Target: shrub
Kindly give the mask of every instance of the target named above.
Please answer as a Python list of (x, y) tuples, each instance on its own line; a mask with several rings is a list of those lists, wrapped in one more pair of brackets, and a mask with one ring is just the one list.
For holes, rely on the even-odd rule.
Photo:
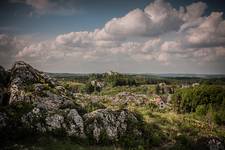
[[(202, 85), (204, 86), (199, 86), (192, 88), (187, 88), (176, 91), (172, 98), (172, 102), (174, 107), (176, 111), (181, 112), (195, 112), (197, 107), (200, 105), (202, 105), (207, 105), (212, 104), (213, 107), (223, 107), (222, 102), (223, 104), (223, 100), (225, 97), (225, 92), (224, 87), (220, 86), (210, 85)], [(199, 109), (202, 109), (201, 106), (200, 107)]]
[(93, 93), (95, 90), (94, 86), (90, 83), (87, 83), (85, 87), (85, 92), (89, 94)]
[(221, 110), (217, 112), (214, 112), (213, 115), (213, 120), (216, 124), (223, 125), (225, 124), (225, 110)]
[(206, 115), (207, 111), (207, 109), (206, 105), (198, 105), (196, 109), (196, 114), (200, 116), (202, 116)]

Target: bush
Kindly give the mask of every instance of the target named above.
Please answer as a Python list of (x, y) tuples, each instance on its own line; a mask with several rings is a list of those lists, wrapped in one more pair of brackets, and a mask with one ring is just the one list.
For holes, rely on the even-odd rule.
[[(223, 104), (223, 100), (225, 97), (225, 91), (223, 86), (207, 85), (202, 85), (204, 86), (199, 86), (192, 88), (187, 88), (176, 91), (172, 98), (172, 102), (174, 107), (177, 112), (195, 112), (197, 107), (200, 105), (207, 105), (212, 104), (213, 108), (217, 107), (220, 108), (224, 107)], [(203, 110), (205, 108), (200, 108), (203, 106), (201, 106), (197, 109), (201, 109)]]
[(206, 105), (198, 105), (196, 109), (196, 114), (200, 116), (202, 116), (206, 115), (207, 111), (207, 109)]
[(85, 92), (89, 94), (93, 93), (95, 91), (95, 87), (90, 83), (87, 83), (85, 87)]
[(214, 112), (213, 115), (213, 120), (216, 124), (223, 125), (225, 124), (225, 110), (221, 110), (217, 112)]

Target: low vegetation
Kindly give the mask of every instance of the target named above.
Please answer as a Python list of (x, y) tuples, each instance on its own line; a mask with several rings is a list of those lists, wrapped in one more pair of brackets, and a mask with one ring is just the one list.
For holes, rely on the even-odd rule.
[[(43, 102), (33, 105), (26, 102), (20, 102), (5, 106), (0, 106), (0, 112), (4, 112), (7, 116), (11, 118), (10, 123), (13, 126), (20, 126), (20, 124), (16, 124), (21, 117), (30, 112), (34, 114), (41, 110), (33, 108), (42, 103), (42, 108), (51, 109), (51, 113), (41, 117), (46, 121), (46, 117), (51, 120), (51, 115), (55, 119), (66, 118), (68, 111), (75, 113), (73, 109), (77, 110), (79, 116), (85, 120), (85, 115), (91, 119), (84, 121), (84, 128), (90, 127), (92, 129), (94, 123), (98, 123), (100, 131), (99, 140), (96, 140), (92, 135), (96, 130), (90, 130), (86, 131), (87, 138), (83, 139), (75, 137), (67, 137), (64, 132), (60, 134), (57, 128), (57, 132), (49, 134), (41, 134), (22, 128), (8, 131), (1, 135), (4, 139), (1, 145), (6, 149), (32, 149), (37, 150), (44, 149), (63, 149), (67, 150), (78, 149), (84, 150), (89, 149), (97, 149), (101, 150), (108, 149), (115, 149), (119, 150), (126, 149), (161, 149), (178, 150), (201, 149), (209, 149), (209, 147), (219, 143), (222, 148), (224, 148), (225, 130), (225, 92), (224, 79), (196, 78), (178, 78), (162, 77), (150, 75), (137, 75), (121, 74), (114, 72), (101, 74), (81, 75), (75, 76), (71, 74), (49, 74), (59, 79), (59, 85), (50, 87), (50, 83), (45, 82), (41, 83), (29, 84), (23, 88), (24, 96), (33, 98), (36, 96), (46, 102), (43, 107)], [(114, 121), (119, 118), (120, 112), (130, 112), (126, 115), (134, 115), (135, 119), (131, 117), (119, 124), (126, 127), (126, 134), (119, 134), (122, 130), (118, 132), (118, 137), (110, 141), (107, 129), (104, 125), (109, 123), (114, 124)], [(72, 123), (67, 120), (65, 120), (65, 127)], [(55, 99), (66, 103), (60, 105)], [(21, 139), (26, 132), (27, 135), (25, 139)], [(105, 123), (101, 117), (107, 118)], [(59, 112), (53, 116), (53, 111)], [(52, 108), (47, 108), (47, 106), (55, 106)], [(53, 123), (48, 125), (51, 126), (55, 127)], [(10, 137), (12, 134), (17, 136)], [(53, 108), (59, 105), (57, 109)]]

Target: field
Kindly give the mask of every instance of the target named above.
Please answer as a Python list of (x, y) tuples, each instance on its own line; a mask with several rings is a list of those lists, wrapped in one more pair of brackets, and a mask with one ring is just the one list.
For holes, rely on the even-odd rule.
[[(95, 75), (91, 74), (86, 82), (79, 83), (79, 79), (71, 80), (60, 80), (65, 84), (71, 85), (70, 88), (74, 87), (78, 91), (82, 93), (88, 93), (90, 98), (83, 98), (81, 103), (91, 103), (93, 97), (98, 100), (97, 104), (92, 102), (93, 106), (90, 111), (96, 110), (100, 108), (106, 108), (119, 109), (124, 108), (139, 114), (143, 118), (145, 126), (152, 134), (146, 138), (151, 138), (151, 149), (205, 149), (205, 145), (209, 137), (213, 137), (223, 139), (225, 138), (225, 129), (224, 122), (218, 124), (213, 116), (213, 113), (207, 112), (203, 115), (195, 110), (184, 113), (180, 113), (176, 111), (174, 101), (167, 102), (167, 107), (164, 109), (160, 109), (153, 101), (155, 96), (166, 97), (169, 95), (175, 95), (179, 90), (196, 89), (202, 86), (208, 87), (215, 86), (223, 91), (222, 100), (224, 104), (224, 77), (215, 77), (211, 76), (205, 77), (166, 77), (147, 75), (122, 75), (117, 78), (111, 77), (106, 77), (106, 75)], [(139, 105), (132, 101), (125, 104), (121, 103), (112, 104), (111, 99), (116, 97), (121, 93), (131, 93), (146, 96), (149, 101)], [(96, 82), (91, 89), (88, 83), (92, 81), (104, 82), (104, 86), (99, 89), (96, 86)], [(169, 88), (173, 88), (172, 91), (165, 90)], [(140, 145), (139, 149), (145, 148)], [(196, 87), (192, 84), (197, 84)], [(223, 104), (222, 109), (225, 108)]]
[[(24, 135), (24, 131), (15, 133), (18, 135), (4, 142), (4, 149), (32, 149), (37, 150), (42, 149), (67, 150), (78, 149), (83, 150), (90, 149), (103, 150), (110, 149), (114, 150), (131, 149), (168, 149), (172, 150), (207, 149), (216, 145), (220, 147), (224, 148), (225, 130), (225, 115), (224, 111), (225, 105), (225, 83), (223, 77), (168, 77), (152, 75), (134, 75), (120, 74), (115, 72), (109, 75), (107, 73), (103, 74), (74, 75), (72, 74), (50, 74), (50, 76), (56, 78), (60, 85), (56, 89), (46, 84), (42, 84), (44, 85), (39, 96), (44, 98), (47, 97), (46, 93), (50, 92), (54, 94), (62, 95), (62, 89), (64, 96), (70, 99), (73, 103), (82, 108), (83, 113), (90, 113), (102, 110), (109, 110), (118, 111), (125, 110), (136, 115), (139, 121), (136, 127), (141, 131), (136, 130), (137, 137), (130, 133), (123, 137), (119, 137), (119, 140), (113, 141), (108, 141), (107, 135), (101, 136), (100, 142), (90, 141), (77, 138), (66, 137), (59, 132), (52, 134), (35, 134), (31, 132), (27, 132), (25, 138), (21, 139)], [(18, 120), (17, 117), (32, 106), (22, 104), (14, 106), (15, 108), (2, 107), (1, 110), (7, 110), (8, 114), (12, 115), (14, 119)], [(26, 95), (30, 95), (35, 92), (34, 86), (31, 84), (25, 87)], [(15, 116), (11, 114), (19, 113)]]

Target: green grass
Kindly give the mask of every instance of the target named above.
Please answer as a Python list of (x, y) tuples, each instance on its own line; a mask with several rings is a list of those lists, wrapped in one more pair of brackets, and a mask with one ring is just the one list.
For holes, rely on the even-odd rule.
[[(120, 143), (115, 143), (126, 148), (141, 149), (151, 148), (156, 149), (162, 149), (181, 150), (192, 149), (199, 143), (196, 143), (197, 139), (200, 139), (204, 137), (216, 136), (217, 137), (225, 138), (225, 125), (219, 125), (209, 122), (205, 118), (200, 115), (205, 113), (200, 106), (198, 112), (196, 113), (177, 114), (171, 110), (159, 110), (158, 107), (152, 104), (148, 104), (140, 106), (129, 104), (125, 106), (119, 104), (115, 106), (107, 99), (109, 96), (113, 96), (121, 92), (129, 92), (137, 94), (146, 94), (150, 99), (154, 90), (154, 85), (143, 85), (141, 86), (129, 86), (109, 87), (105, 87), (100, 93), (96, 93), (92, 95), (97, 97), (98, 102), (90, 102), (95, 97), (73, 98), (74, 102), (84, 106), (84, 109), (88, 112), (95, 111), (93, 110), (109, 107), (113, 109), (118, 109), (127, 108), (128, 110), (138, 114), (143, 120), (142, 128), (143, 134), (139, 139), (135, 139), (134, 135), (127, 135), (121, 139)], [(78, 141), (63, 137), (61, 138), (43, 137), (33, 138), (35, 137), (29, 138), (19, 141), (13, 142), (8, 145), (8, 149), (20, 149), (49, 150), (86, 150), (90, 149), (97, 150), (119, 150), (123, 149), (108, 143), (108, 146), (101, 146), (91, 145), (86, 142), (82, 143)], [(7, 113), (15, 118), (20, 118), (22, 114), (31, 110), (32, 109), (31, 105), (18, 104), (10, 109), (7, 108)], [(85, 84), (67, 81), (63, 81), (64, 87), (77, 91), (81, 90), (84, 85)], [(32, 86), (27, 87), (27, 94), (31, 94), (33, 90)], [(95, 95), (103, 96), (101, 98)], [(45, 89), (50, 91), (53, 89)]]
[(100, 93), (100, 95), (109, 95), (113, 96), (121, 92), (130, 92), (138, 94), (143, 94), (150, 95), (150, 92), (151, 94), (154, 90), (154, 85), (142, 85), (140, 86), (123, 86), (113, 87), (109, 87), (103, 88), (103, 89)]

